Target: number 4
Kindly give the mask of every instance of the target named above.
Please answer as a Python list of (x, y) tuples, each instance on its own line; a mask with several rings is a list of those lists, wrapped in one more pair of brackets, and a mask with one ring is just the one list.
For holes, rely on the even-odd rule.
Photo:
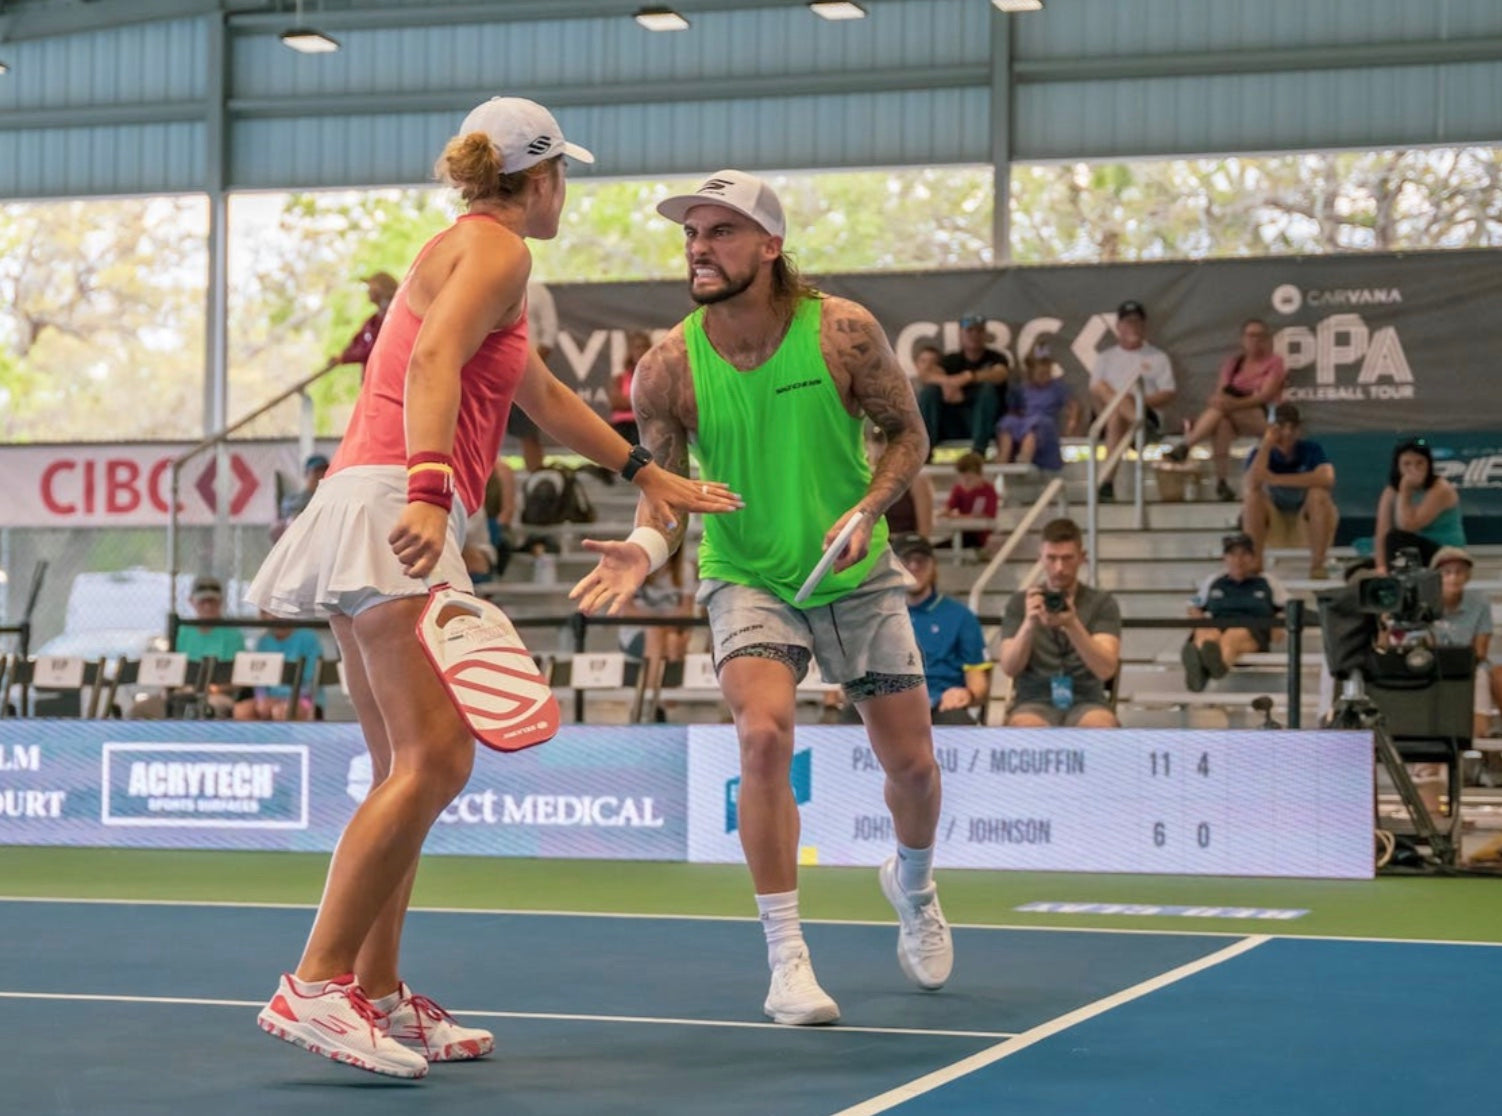
[(1203, 752), (1196, 767), (1196, 772), (1202, 776), (1208, 777), (1210, 773), (1210, 768), (1208, 752)]

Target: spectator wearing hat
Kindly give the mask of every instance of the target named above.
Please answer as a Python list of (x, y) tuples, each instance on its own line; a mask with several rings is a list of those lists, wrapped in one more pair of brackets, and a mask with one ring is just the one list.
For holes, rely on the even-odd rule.
[(375, 313), (368, 317), (339, 354), (330, 357), (321, 370), (325, 372), (343, 364), (357, 364), (361, 366), (361, 378), (363, 382), (364, 368), (374, 347), (387, 313), (399, 286), (398, 281), (387, 272), (381, 271), (368, 275), (363, 279), (369, 300), (376, 308)]
[[(241, 629), (226, 627), (208, 627), (185, 623), (179, 625), (173, 650), (185, 654), (191, 663), (210, 658), (223, 662), (232, 662), (235, 655), (246, 649)], [(193, 581), (190, 591), (190, 603), (196, 618), (202, 620), (219, 620), (223, 615), (223, 589), (220, 580), (210, 576), (200, 576)], [(248, 692), (242, 695), (233, 686), (211, 685), (206, 692), (215, 717), (230, 718), (236, 698), (251, 696)]]
[(1271, 330), (1265, 321), (1253, 318), (1242, 324), (1240, 351), (1226, 360), (1220, 370), (1217, 386), (1207, 402), (1206, 408), (1193, 423), (1184, 441), (1173, 447), (1166, 456), (1169, 461), (1184, 462), (1195, 444), (1212, 439), (1213, 460), (1217, 478), (1217, 498), (1230, 503), (1237, 498), (1229, 483), (1230, 448), (1237, 435), (1260, 437), (1267, 429), (1267, 410), (1281, 399), (1287, 372), (1283, 358), (1273, 350)]
[[(1118, 344), (1097, 354), (1088, 387), (1096, 414), (1103, 413), (1117, 395), (1125, 390), (1134, 374), (1141, 374), (1150, 435), (1163, 425), (1158, 409), (1172, 402), (1177, 393), (1175, 377), (1167, 354), (1147, 341), (1145, 308), (1139, 301), (1129, 300), (1118, 306), (1115, 330)], [(1124, 438), (1137, 416), (1134, 401), (1127, 400), (1114, 412), (1107, 425), (1107, 445), (1114, 446)], [(1098, 494), (1101, 500), (1114, 500), (1113, 468), (1102, 477)]]
[(1502, 698), (1502, 668), (1489, 663), (1489, 647), (1493, 629), (1490, 600), (1485, 593), (1467, 588), (1473, 572), (1474, 560), (1464, 548), (1453, 546), (1439, 548), (1431, 560), (1429, 567), (1441, 573), (1442, 615), (1431, 623), (1435, 644), (1440, 647), (1471, 647), (1475, 653), (1477, 665), (1473, 707), (1474, 721), (1473, 735), (1477, 738), (1487, 736), (1491, 712)]
[(985, 319), (977, 314), (960, 318), (961, 348), (942, 357), (937, 369), (919, 364), (919, 408), (929, 436), (930, 454), (946, 438), (970, 439), (972, 451), (984, 458), (1002, 409), (1003, 397), (1010, 371), (1007, 355), (988, 346), (991, 336)]
[(1329, 548), (1333, 544), (1339, 516), (1332, 494), (1337, 474), (1319, 443), (1304, 439), (1300, 413), (1293, 403), (1281, 403), (1275, 408), (1274, 421), (1247, 460), (1242, 506), (1242, 528), (1253, 540), (1257, 568), (1261, 569), (1265, 545), (1307, 545), (1310, 550), (1310, 577), (1323, 578)]
[(283, 496), (278, 507), (278, 517), (271, 530), (272, 541), (278, 539), (293, 519), (307, 507), (330, 466), (330, 461), (325, 455), (314, 453), (304, 461), (302, 488)]
[[(1223, 539), (1224, 572), (1207, 578), (1190, 602), (1189, 616), (1220, 621), (1267, 621), (1281, 615), (1287, 600), (1285, 588), (1271, 575), (1259, 572), (1255, 544), (1248, 534), (1238, 533)], [(1188, 690), (1202, 692), (1210, 678), (1220, 679), (1244, 654), (1267, 651), (1275, 634), (1269, 626), (1252, 625), (1194, 629), (1180, 652)]]
[(973, 725), (989, 696), (992, 665), (987, 656), (979, 619), (966, 605), (937, 591), (937, 567), (933, 545), (924, 535), (913, 533), (895, 539), (892, 549), (914, 580), (907, 590), (908, 611), (922, 655), (933, 724)]

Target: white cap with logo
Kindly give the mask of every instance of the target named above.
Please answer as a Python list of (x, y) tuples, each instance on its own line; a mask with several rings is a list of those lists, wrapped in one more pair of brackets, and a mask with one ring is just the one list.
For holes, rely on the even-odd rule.
[(693, 193), (670, 197), (657, 204), (658, 213), (674, 222), (683, 223), (691, 209), (700, 205), (718, 205), (738, 212), (752, 220), (771, 236), (785, 237), (785, 220), (781, 204), (772, 188), (759, 178), (746, 172), (728, 169), (717, 172), (704, 181)]
[(517, 173), (561, 153), (582, 163), (591, 164), (596, 160), (590, 151), (564, 140), (562, 131), (552, 113), (540, 104), (524, 98), (495, 97), (478, 106), (467, 115), (459, 131), (460, 136), (480, 131), (489, 138), (501, 157), (503, 173)]

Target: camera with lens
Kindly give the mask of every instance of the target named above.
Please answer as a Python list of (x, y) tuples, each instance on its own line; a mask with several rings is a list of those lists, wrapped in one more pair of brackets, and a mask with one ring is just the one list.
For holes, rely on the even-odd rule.
[(1045, 589), (1043, 593), (1043, 604), (1045, 612), (1054, 613), (1061, 613), (1067, 611), (1069, 607), (1067, 594), (1061, 591), (1049, 589)]
[(1402, 549), (1395, 553), (1389, 576), (1370, 577), (1358, 582), (1358, 607), (1362, 613), (1388, 616), (1395, 622), (1405, 624), (1429, 624), (1443, 615), (1441, 574), (1437, 571), (1424, 569), (1418, 550)]

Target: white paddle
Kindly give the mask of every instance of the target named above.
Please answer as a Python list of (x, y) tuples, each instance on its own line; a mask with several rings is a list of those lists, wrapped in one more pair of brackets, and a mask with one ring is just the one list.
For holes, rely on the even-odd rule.
[(801, 604), (811, 595), (844, 550), (864, 517), (864, 512), (857, 511), (852, 515), (824, 553), (795, 596), (794, 603)]
[(481, 743), (502, 752), (515, 751), (550, 740), (558, 731), (560, 712), (557, 700), (510, 621), (496, 604), (442, 583), (430, 588), (429, 598), (415, 626), (418, 640), (463, 720)]

